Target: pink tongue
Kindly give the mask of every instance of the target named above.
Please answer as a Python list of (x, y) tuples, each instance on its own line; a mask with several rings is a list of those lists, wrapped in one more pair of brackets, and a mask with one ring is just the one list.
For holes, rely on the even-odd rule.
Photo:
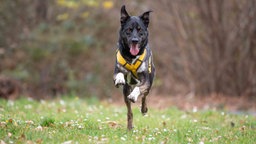
[(130, 53), (134, 56), (136, 56), (139, 52), (139, 48), (138, 44), (131, 44), (130, 47)]

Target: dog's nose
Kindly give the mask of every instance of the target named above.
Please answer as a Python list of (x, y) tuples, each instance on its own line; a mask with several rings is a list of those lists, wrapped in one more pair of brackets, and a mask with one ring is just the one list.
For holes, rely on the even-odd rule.
[(139, 41), (139, 39), (137, 38), (132, 38), (132, 43), (138, 43)]

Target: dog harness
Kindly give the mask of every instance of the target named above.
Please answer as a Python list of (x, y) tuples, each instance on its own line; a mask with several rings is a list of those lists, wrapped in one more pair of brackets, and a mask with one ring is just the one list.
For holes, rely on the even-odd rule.
[[(121, 65), (126, 69), (132, 73), (136, 78), (138, 78), (137, 73), (138, 68), (140, 67), (146, 57), (147, 53), (147, 52), (146, 48), (143, 53), (144, 54), (142, 54), (137, 58), (135, 62), (131, 63), (128, 62), (124, 59), (119, 50), (117, 50), (116, 59), (117, 57), (117, 62)], [(150, 71), (148, 72), (151, 72), (151, 63), (150, 66)]]

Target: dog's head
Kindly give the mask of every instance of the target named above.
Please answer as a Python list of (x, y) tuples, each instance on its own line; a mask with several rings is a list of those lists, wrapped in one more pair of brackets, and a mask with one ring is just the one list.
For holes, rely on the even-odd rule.
[(149, 15), (151, 11), (144, 12), (142, 15), (138, 16), (130, 16), (127, 12), (124, 5), (123, 7), (122, 5), (121, 12), (121, 17), (120, 21), (121, 23), (121, 27), (119, 35), (120, 35), (119, 43), (122, 45), (123, 51), (132, 57), (142, 54), (147, 44), (148, 40), (148, 33), (147, 29), (149, 24)]

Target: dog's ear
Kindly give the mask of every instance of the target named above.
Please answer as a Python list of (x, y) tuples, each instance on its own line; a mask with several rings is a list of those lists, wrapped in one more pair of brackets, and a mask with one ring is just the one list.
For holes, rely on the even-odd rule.
[(146, 27), (148, 27), (149, 23), (149, 15), (151, 11), (152, 13), (151, 9), (150, 11), (145, 12), (141, 15), (139, 16), (140, 18), (143, 22)]
[(125, 6), (124, 4), (121, 8), (121, 18), (120, 20), (122, 27), (125, 23), (130, 17), (125, 8)]

